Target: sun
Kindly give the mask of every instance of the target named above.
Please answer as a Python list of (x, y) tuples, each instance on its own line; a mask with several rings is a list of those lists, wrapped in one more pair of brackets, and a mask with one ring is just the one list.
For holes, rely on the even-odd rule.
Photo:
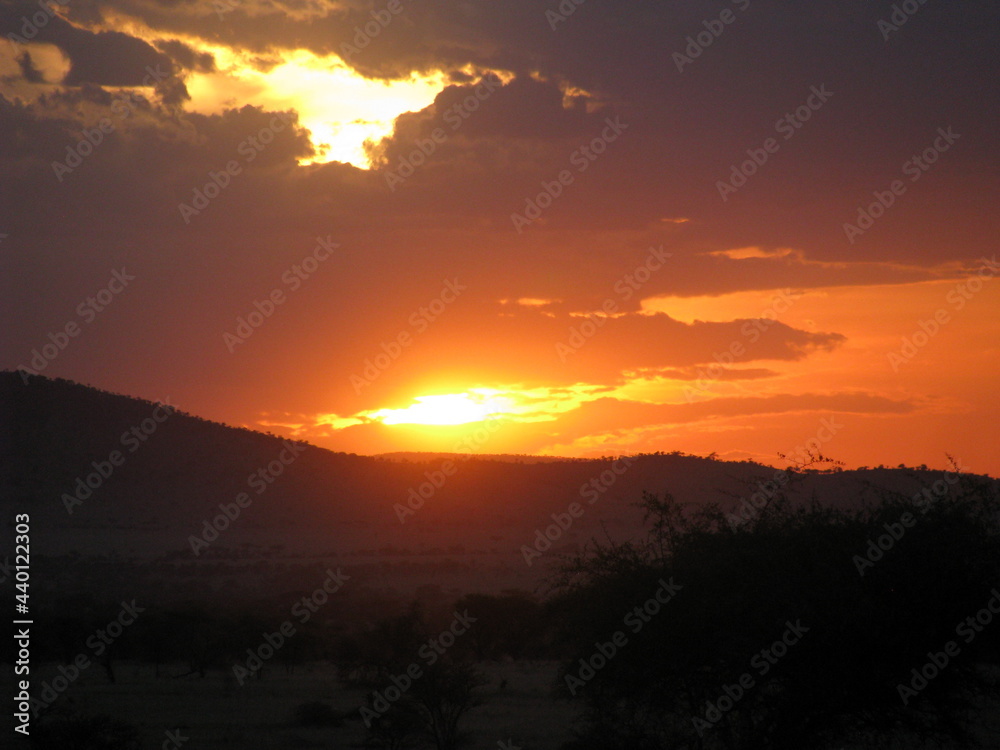
[(415, 403), (403, 409), (382, 409), (368, 413), (366, 416), (376, 419), (387, 425), (417, 424), (424, 425), (456, 425), (482, 421), (496, 415), (509, 413), (513, 406), (511, 399), (496, 395), (487, 389), (477, 389), (465, 393), (417, 396), (413, 399)]
[[(308, 132), (315, 154), (298, 159), (300, 165), (338, 161), (366, 170), (374, 168), (366, 143), (377, 143), (393, 134), (398, 115), (425, 110), (452, 81), (455, 71), (477, 79), (492, 74), (506, 84), (514, 78), (513, 72), (466, 65), (456, 71), (439, 69), (412, 73), (401, 79), (366, 78), (336, 53), (318, 54), (306, 49), (273, 49), (266, 53), (225, 44), (210, 36), (172, 32), (170, 37), (198, 53), (211, 55), (212, 70), (192, 70), (184, 80), (188, 96), (184, 109), (204, 115), (220, 115), (227, 110), (249, 104), (271, 111), (293, 110), (299, 115), (298, 124)], [(156, 47), (163, 34), (139, 18), (111, 9), (102, 9), (102, 25), (84, 26), (93, 31), (126, 33)], [(45, 57), (45, 72), (64, 77), (69, 66), (51, 59), (51, 53)]]

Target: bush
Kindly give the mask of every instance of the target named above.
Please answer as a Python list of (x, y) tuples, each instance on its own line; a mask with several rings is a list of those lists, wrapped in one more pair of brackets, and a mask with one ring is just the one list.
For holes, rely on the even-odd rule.
[[(833, 748), (858, 739), (866, 746), (889, 738), (910, 747), (939, 742), (970, 746), (982, 720), (971, 710), (999, 693), (989, 671), (1000, 664), (1000, 624), (957, 631), (968, 616), (991, 619), (986, 607), (1000, 578), (1000, 500), (995, 482), (965, 476), (947, 494), (927, 503), (923, 494), (910, 497), (886, 493), (876, 505), (852, 511), (794, 506), (780, 498), (749, 522), (734, 528), (716, 507), (689, 514), (669, 497), (644, 496), (650, 531), (648, 542), (598, 545), (568, 564), (563, 577), (566, 638), (574, 648), (563, 669), (563, 693), (582, 701), (588, 717), (575, 748)], [(924, 682), (912, 674), (952, 641), (961, 651)], [(669, 603), (638, 610), (666, 580), (684, 587)], [(607, 644), (617, 630), (628, 640), (610, 656), (594, 660), (595, 644)], [(769, 649), (800, 623), (807, 634), (791, 636), (771, 654)]]

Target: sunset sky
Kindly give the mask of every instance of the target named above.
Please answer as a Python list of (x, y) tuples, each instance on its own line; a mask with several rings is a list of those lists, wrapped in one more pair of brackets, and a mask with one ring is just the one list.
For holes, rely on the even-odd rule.
[(968, 470), (1000, 475), (1000, 293), (998, 253), (998, 6), (986, 0), (920, 3), (738, 0), (723, 2), (383, 0), (69, 0), (47, 6), (16, 0), (0, 8), (0, 264), (4, 326), (0, 364), (176, 405), (205, 418), (298, 437), (332, 449), (364, 454), (419, 450), (587, 456), (672, 450), (770, 462), (808, 442), (847, 465), (945, 464), (949, 452)]

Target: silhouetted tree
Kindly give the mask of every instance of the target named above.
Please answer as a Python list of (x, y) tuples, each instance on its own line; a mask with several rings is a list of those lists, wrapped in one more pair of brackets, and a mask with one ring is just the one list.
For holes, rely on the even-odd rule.
[(473, 665), (452, 660), (446, 656), (430, 666), (424, 667), (422, 676), (415, 681), (408, 698), (416, 704), (426, 732), (437, 750), (455, 750), (460, 746), (459, 721), (469, 711), (482, 703), (476, 689), (486, 684)]
[[(362, 715), (368, 729), (366, 742), (370, 746), (392, 750), (429, 745), (439, 750), (456, 750), (460, 742), (459, 722), (464, 715), (482, 702), (476, 689), (486, 683), (472, 664), (462, 661), (460, 650), (454, 645), (444, 654), (425, 647), (432, 630), (424, 620), (419, 605), (414, 605), (404, 614), (377, 622), (370, 631), (353, 638), (351, 653), (343, 653), (338, 665), (341, 677), (347, 684), (371, 688)], [(413, 666), (418, 676), (412, 677)], [(391, 701), (384, 696), (394, 694)]]
[[(733, 526), (716, 505), (689, 512), (669, 496), (643, 495), (649, 536), (642, 542), (596, 544), (567, 564), (558, 582), (562, 594), (554, 605), (566, 613), (566, 640), (575, 647), (561, 674), (560, 691), (583, 700), (589, 721), (573, 748), (820, 748), (852, 742), (868, 746), (893, 737), (912, 747), (925, 741), (972, 742), (971, 702), (996, 694), (996, 684), (983, 667), (999, 662), (1000, 624), (981, 629), (968, 644), (955, 628), (985, 607), (1000, 578), (1000, 499), (992, 482), (963, 477), (940, 496), (884, 494), (874, 505), (849, 512), (791, 503), (784, 493), (743, 524)], [(951, 640), (961, 648), (923, 689), (910, 696), (898, 688)], [(683, 587), (665, 604), (641, 609), (665, 583)], [(616, 631), (627, 639), (608, 659), (592, 659), (599, 646), (608, 654)], [(784, 647), (771, 647), (791, 630)]]

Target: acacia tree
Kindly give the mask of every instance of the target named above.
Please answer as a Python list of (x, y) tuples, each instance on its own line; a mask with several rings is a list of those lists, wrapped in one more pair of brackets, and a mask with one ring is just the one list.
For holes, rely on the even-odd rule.
[[(575, 748), (819, 748), (856, 741), (868, 746), (901, 738), (910, 748), (933, 740), (970, 744), (984, 731), (970, 715), (971, 703), (996, 694), (984, 667), (999, 662), (1000, 625), (981, 629), (967, 645), (955, 626), (985, 607), (1000, 576), (1000, 503), (996, 481), (964, 476), (946, 494), (926, 503), (924, 495), (885, 493), (870, 507), (842, 511), (794, 502), (787, 489), (744, 524), (732, 526), (718, 506), (686, 509), (668, 495), (643, 494), (649, 537), (640, 542), (594, 544), (568, 563), (557, 583), (562, 594), (556, 604), (566, 615), (566, 637), (575, 647), (561, 674), (561, 692), (584, 702), (588, 720)], [(952, 640), (961, 651), (911, 695), (903, 689), (922, 684), (912, 675)], [(683, 588), (653, 616), (625, 618), (648, 601), (663, 582), (673, 580)], [(878, 556), (868, 545), (888, 533), (892, 544)], [(784, 633), (797, 625), (793, 646)], [(624, 646), (611, 640), (617, 631), (625, 638)], [(858, 564), (868, 554), (877, 561), (870, 565)], [(611, 657), (592, 659), (598, 648)], [(785, 637), (784, 648), (771, 647)]]
[(457, 750), (460, 742), (459, 721), (470, 710), (482, 704), (482, 699), (477, 689), (486, 683), (472, 665), (445, 657), (424, 668), (422, 676), (415, 681), (409, 697), (422, 719), (425, 732), (437, 750)]
[[(391, 750), (431, 746), (439, 750), (456, 750), (460, 744), (459, 722), (467, 712), (482, 703), (478, 688), (485, 683), (473, 664), (462, 660), (458, 653), (433, 654), (434, 660), (429, 662), (422, 647), (430, 636), (430, 630), (417, 605), (402, 615), (378, 622), (370, 631), (353, 639), (338, 666), (342, 679), (352, 686), (371, 688), (362, 715), (367, 727), (366, 745)], [(398, 694), (395, 700), (386, 700), (389, 689)], [(413, 666), (418, 668), (414, 677)]]

